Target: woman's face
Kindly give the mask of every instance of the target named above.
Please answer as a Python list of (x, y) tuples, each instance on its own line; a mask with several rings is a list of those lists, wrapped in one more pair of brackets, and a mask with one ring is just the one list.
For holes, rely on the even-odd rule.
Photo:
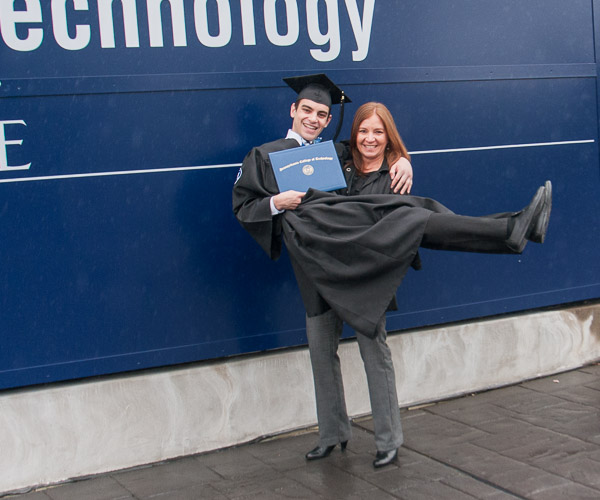
[(359, 152), (365, 160), (374, 160), (383, 159), (388, 140), (387, 134), (383, 122), (377, 114), (373, 113), (370, 117), (361, 122), (359, 127), (356, 141)]

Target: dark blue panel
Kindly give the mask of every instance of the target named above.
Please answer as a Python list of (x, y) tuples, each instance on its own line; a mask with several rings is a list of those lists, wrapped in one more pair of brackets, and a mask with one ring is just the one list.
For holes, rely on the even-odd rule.
[[(555, 203), (547, 242), (543, 246), (531, 244), (522, 256), (495, 256), (423, 251), (424, 270), (409, 273), (398, 294), (400, 310), (390, 315), (389, 328), (402, 329), (600, 297), (600, 270), (597, 257), (599, 190), (597, 90), (592, 7), (589, 1), (529, 0), (460, 0), (429, 5), (412, 2), (376, 3), (368, 56), (358, 62), (351, 59), (356, 45), (345, 2), (338, 2), (341, 46), (338, 58), (318, 63), (309, 53), (316, 47), (307, 34), (305, 2), (297, 2), (300, 22), (297, 43), (276, 47), (265, 36), (263, 2), (254, 2), (256, 45), (243, 45), (239, 3), (230, 2), (233, 28), (230, 44), (219, 48), (203, 47), (194, 36), (193, 2), (185, 2), (188, 47), (173, 47), (169, 21), (165, 21), (165, 47), (150, 47), (144, 1), (138, 1), (140, 47), (125, 48), (122, 32), (116, 31), (116, 49), (100, 48), (96, 3), (89, 1), (91, 12), (70, 12), (70, 35), (76, 23), (91, 25), (90, 46), (70, 52), (55, 44), (48, 1), (42, 3), (44, 42), (30, 53), (11, 50), (0, 39), (0, 121), (24, 121), (5, 125), (6, 140), (24, 142), (6, 145), (8, 165), (32, 164), (28, 170), (0, 171), (0, 389), (221, 357), (304, 344), (304, 312), (287, 257), (273, 264), (236, 222), (231, 212), (231, 189), (241, 158), (253, 146), (282, 136), (290, 123), (289, 108), (294, 93), (280, 84), (288, 70), (327, 70), (353, 97), (347, 117), (364, 101), (376, 99), (389, 105), (413, 157), (417, 194), (434, 197), (458, 212), (473, 215), (518, 209), (528, 202), (536, 187), (549, 177), (555, 185)], [(39, 25), (19, 26), (19, 37), (27, 36), (25, 30)], [(209, 2), (214, 27), (217, 2)], [(282, 2), (277, 2), (279, 23), (283, 18)], [(350, 133), (347, 118), (341, 136)], [(327, 3), (319, 2), (321, 17)], [(328, 30), (322, 16), (321, 31)]]
[(375, 99), (387, 104), (393, 112), (398, 127), (410, 151), (443, 150), (447, 149), (590, 139), (595, 139), (596, 130), (595, 123), (595, 79), (587, 78), (571, 79), (541, 79), (431, 83), (421, 84), (361, 86), (357, 88), (349, 85), (348, 92), (359, 103)]
[(387, 14), (375, 18), (374, 31), (386, 36), (374, 36), (372, 45), (373, 57), (370, 62), (376, 62), (383, 66), (446, 66), (578, 63), (594, 60), (593, 43), (593, 27), (590, 1), (578, 0), (569, 2), (538, 0), (457, 0), (442, 2), (394, 2), (393, 13), (389, 7), (378, 4), (379, 9)]
[[(4, 373), (28, 367), (32, 359), (52, 373), (51, 378), (62, 378), (74, 368), (73, 363), (107, 364), (121, 370), (134, 368), (143, 360), (157, 358), (151, 364), (186, 361), (298, 343), (301, 332), (278, 332), (289, 318), (285, 310), (291, 305), (300, 308), (299, 297), (285, 265), (268, 267), (268, 273), (255, 277), (248, 271), (267, 259), (251, 246), (230, 213), (229, 201), (232, 179), (209, 172), (50, 181), (2, 186), (4, 204), (0, 237), (4, 247), (2, 267), (2, 330), (16, 333), (3, 339), (1, 362)], [(248, 294), (244, 283), (257, 280), (262, 291), (260, 296)], [(303, 324), (301, 315), (290, 324), (296, 330)], [(264, 300), (269, 301), (274, 307), (256, 306)], [(239, 315), (244, 308), (254, 312), (246, 316)], [(257, 329), (246, 329), (246, 321), (256, 325)], [(245, 246), (251, 251), (241, 255), (238, 250)], [(257, 336), (249, 344), (245, 339), (246, 335)], [(263, 341), (259, 337), (265, 334), (271, 337)]]
[[(529, 244), (522, 256), (476, 255), (422, 250), (423, 270), (409, 274), (399, 292), (400, 311), (389, 320), (390, 328), (405, 328), (527, 309), (597, 297), (600, 290), (600, 264), (597, 257), (597, 250), (600, 240), (597, 215), (600, 210), (597, 144), (590, 144), (480, 153), (476, 152), (446, 155), (442, 178), (451, 183), (450, 179), (465, 179), (464, 185), (456, 181), (457, 189), (453, 192), (431, 178), (439, 177), (440, 165), (430, 157), (422, 157), (414, 162), (422, 166), (424, 181), (418, 188), (435, 193), (449, 205), (469, 214), (483, 214), (490, 211), (510, 210), (526, 204), (535, 187), (544, 178), (552, 179), (554, 186), (553, 212), (546, 242), (542, 245)], [(499, 164), (517, 167), (519, 171), (498, 169)], [(472, 192), (465, 200), (465, 190)]]
[[(392, 328), (403, 328), (534, 307), (598, 296), (600, 269), (596, 250), (599, 237), (597, 215), (600, 210), (595, 93), (595, 84), (592, 79), (445, 83), (418, 86), (377, 87), (383, 101), (396, 97), (391, 107), (410, 150), (415, 151), (588, 140), (594, 143), (413, 155), (416, 182), (414, 193), (438, 199), (459, 213), (475, 215), (519, 209), (528, 202), (536, 187), (548, 178), (554, 182), (555, 203), (549, 237), (545, 246), (530, 245), (523, 257), (503, 256), (482, 256), (423, 250), (424, 271), (409, 274), (399, 294), (402, 312), (389, 321)], [(575, 262), (582, 264), (577, 270), (572, 269)]]

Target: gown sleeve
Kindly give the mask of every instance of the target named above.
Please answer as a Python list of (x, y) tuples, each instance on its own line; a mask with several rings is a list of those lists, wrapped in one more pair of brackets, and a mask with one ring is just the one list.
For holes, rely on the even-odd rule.
[(273, 261), (278, 259), (281, 253), (282, 238), (281, 221), (281, 215), (271, 215), (270, 198), (274, 195), (279, 193), (275, 179), (269, 163), (260, 148), (253, 148), (244, 159), (234, 187), (232, 197), (234, 214), (242, 226), (255, 240)]

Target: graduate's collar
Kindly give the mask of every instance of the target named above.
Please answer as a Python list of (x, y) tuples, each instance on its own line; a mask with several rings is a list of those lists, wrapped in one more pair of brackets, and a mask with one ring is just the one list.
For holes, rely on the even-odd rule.
[(291, 129), (289, 129), (285, 138), (288, 139), (293, 139), (297, 141), (300, 146), (304, 145), (306, 142), (300, 135)]
[(293, 139), (297, 141), (300, 146), (308, 145), (309, 144), (321, 142), (321, 137), (319, 137), (312, 142), (309, 142), (305, 140), (302, 136), (290, 128), (285, 138), (288, 139)]

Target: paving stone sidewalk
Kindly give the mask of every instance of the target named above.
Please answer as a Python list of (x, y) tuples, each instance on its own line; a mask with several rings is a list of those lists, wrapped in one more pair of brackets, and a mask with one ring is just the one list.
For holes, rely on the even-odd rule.
[(304, 454), (317, 443), (315, 430), (220, 451), (92, 477), (5, 498), (21, 500), (211, 499), (215, 500), (328, 499), (369, 500), (408, 499), (533, 499), (554, 500), (600, 499), (600, 363), (579, 369), (508, 387), (446, 401), (402, 412), (406, 443), (400, 450), (398, 464), (377, 470), (372, 467), (374, 451), (372, 420), (366, 418), (353, 422), (354, 436), (344, 454), (338, 448), (326, 459), (310, 462), (304, 461)]

